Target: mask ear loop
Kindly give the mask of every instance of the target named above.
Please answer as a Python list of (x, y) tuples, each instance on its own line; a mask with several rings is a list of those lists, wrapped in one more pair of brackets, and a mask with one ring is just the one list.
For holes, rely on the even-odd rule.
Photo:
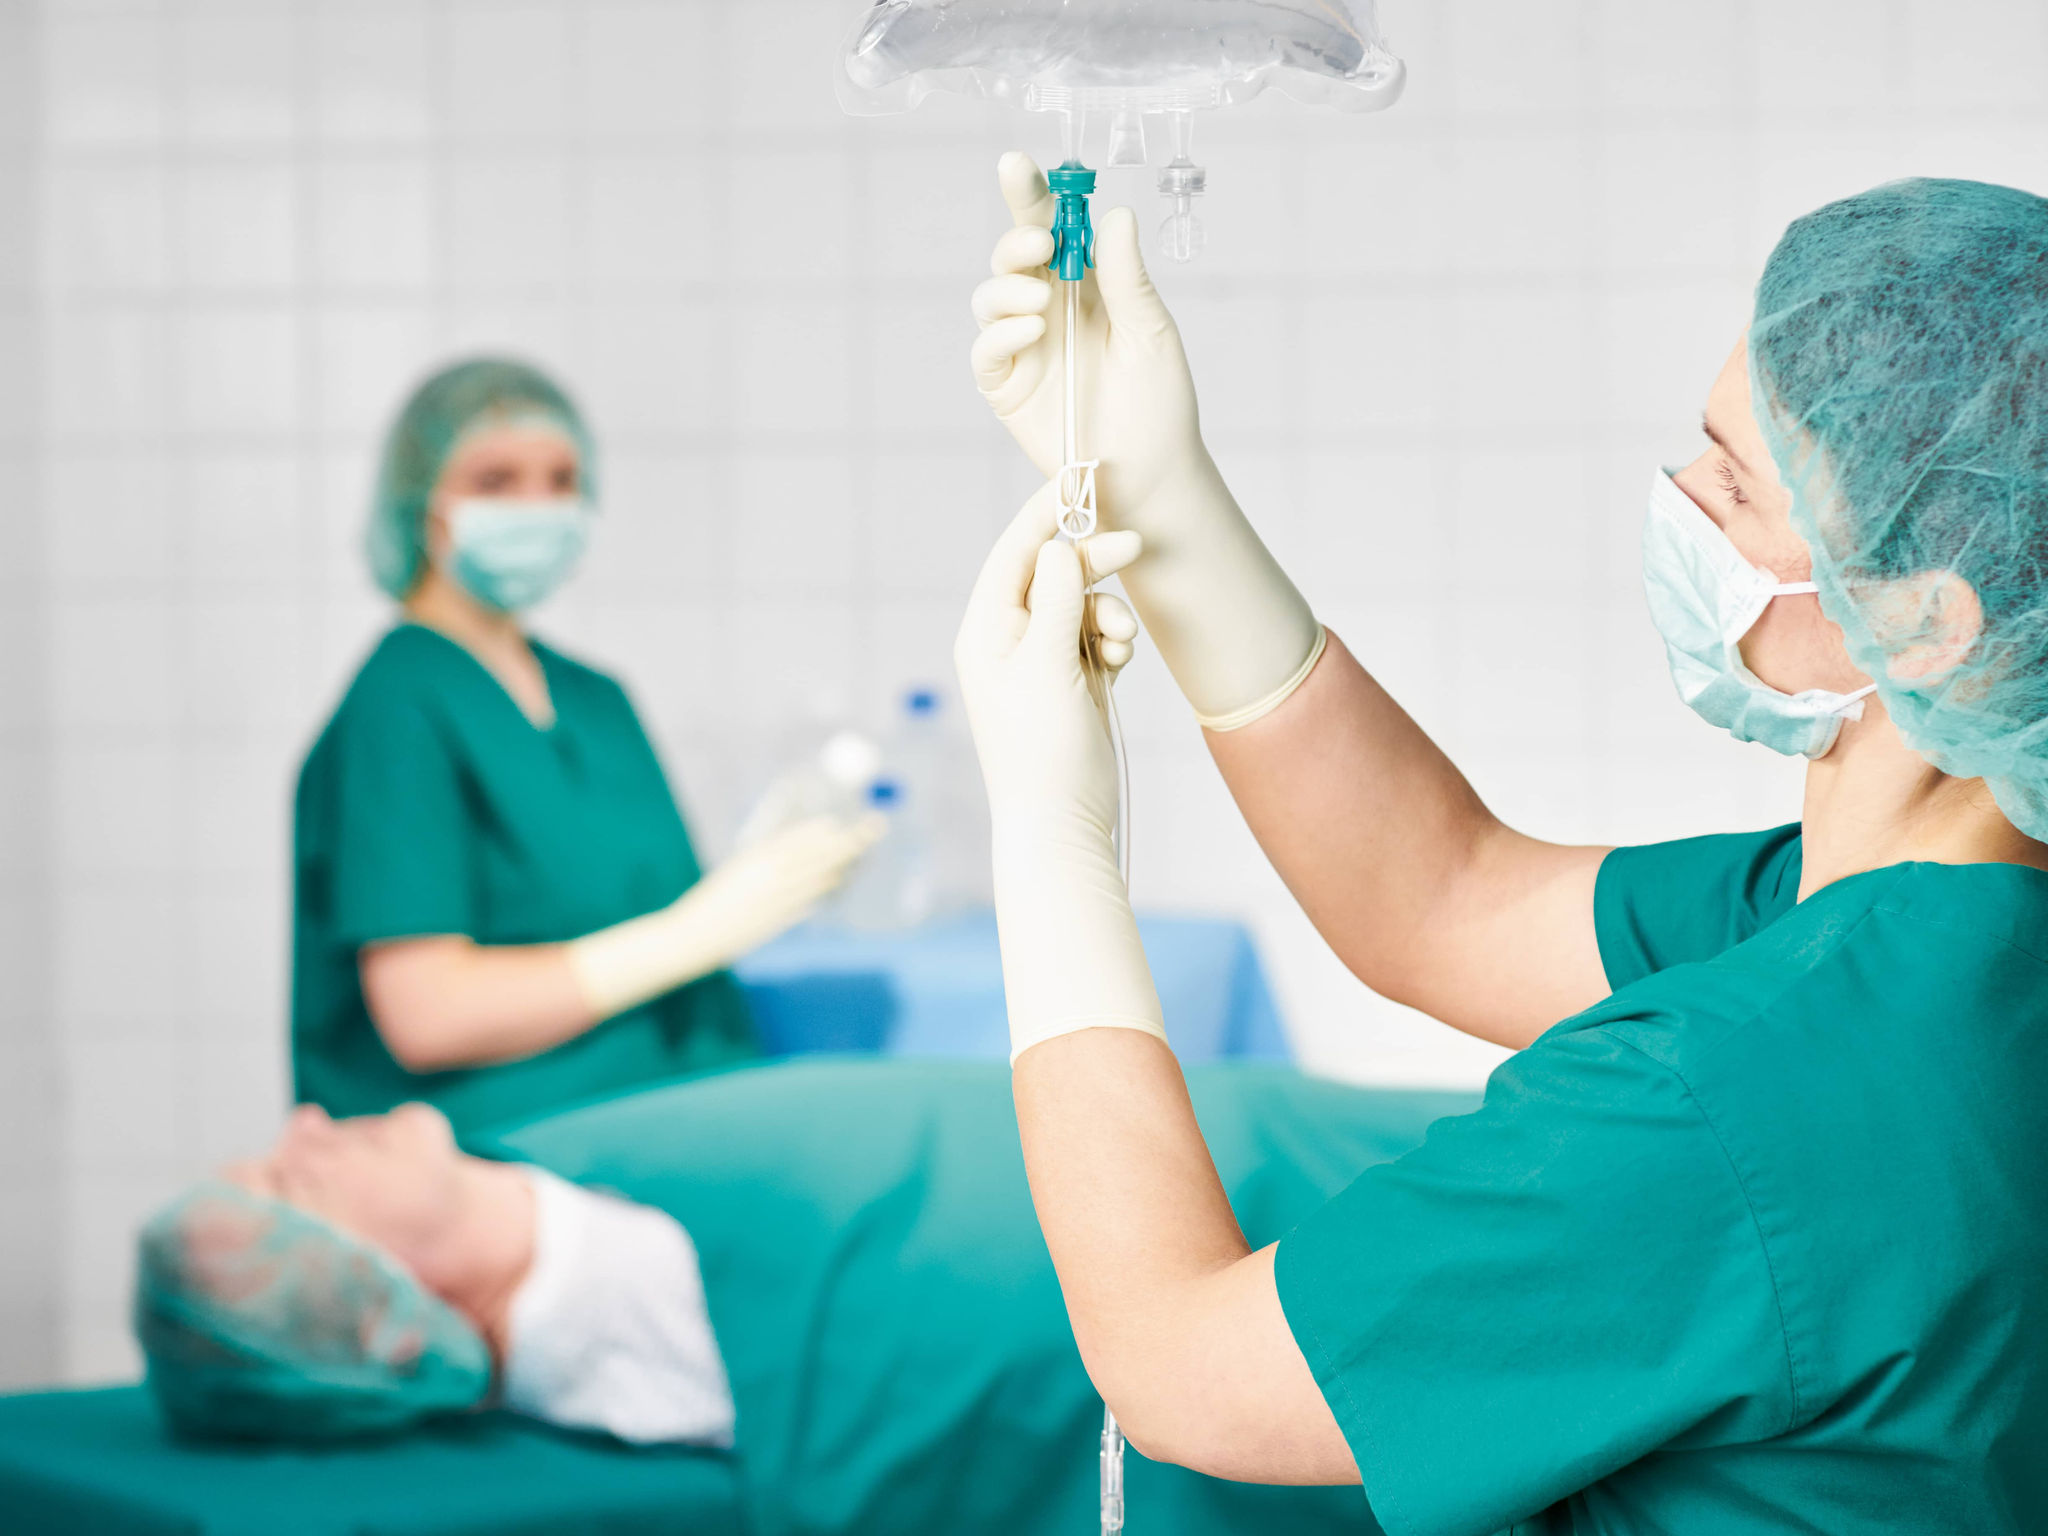
[[(1841, 701), (1830, 713), (1846, 720), (1861, 721), (1864, 714), (1863, 701), (1877, 692), (1877, 685), (1873, 682), (1841, 697)], [(1812, 581), (1788, 583), (1777, 583), (1774, 578), (1770, 596), (1819, 595), (1819, 586)]]
[[(1845, 718), (1860, 721), (1863, 714), (1862, 701), (1876, 692), (1877, 686), (1874, 682), (1841, 697), (1843, 701), (1831, 712)], [(1786, 583), (1780, 583), (1772, 576), (1771, 597), (1802, 595), (1818, 595), (1820, 588), (1813, 581)]]

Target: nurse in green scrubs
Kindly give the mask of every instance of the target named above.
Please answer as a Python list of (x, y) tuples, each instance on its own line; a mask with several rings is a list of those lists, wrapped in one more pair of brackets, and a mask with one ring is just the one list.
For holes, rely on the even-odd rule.
[(663, 771), (627, 695), (615, 680), (530, 637), (520, 615), (570, 576), (595, 521), (595, 466), (590, 435), (566, 394), (530, 366), (482, 358), (431, 376), (405, 405), (387, 440), (368, 540), (374, 576), (401, 605), (396, 621), (365, 662), (304, 762), (295, 799), (293, 1049), (296, 1097), (342, 1115), (379, 1111), (413, 1098), (434, 1102), (465, 1132), (664, 1078), (733, 1065), (756, 1055), (755, 1032), (727, 963), (799, 919), (840, 880), (876, 832), (871, 825), (807, 823), (762, 842), (706, 877)]
[[(1396, 1535), (2048, 1531), (2048, 429), (2048, 200), (1975, 182), (1907, 181), (1879, 188), (1796, 221), (1766, 264), (1750, 328), (1707, 395), (1700, 457), (1654, 479), (1641, 556), (1650, 609), (1682, 698), (1712, 725), (1809, 762), (1798, 825), (1634, 849), (1557, 847), (1511, 830), (1308, 608), (1260, 545), (1201, 446), (1179, 335), (1141, 269), (1127, 214), (1104, 217), (1090, 346), (1101, 366), (1104, 540), (1145, 539), (1125, 582), (1261, 843), (1331, 945), (1375, 990), (1512, 1048), (1476, 1113), (1438, 1122), (1420, 1148), (1370, 1171), (1272, 1245), (1247, 1243), (1201, 1138), (1113, 872), (1114, 767), (1084, 677), (1082, 570), (1034, 505), (993, 554), (960, 633), (961, 681), (996, 816), (997, 900), (1018, 1050), (1012, 1080), (1031, 1191), (1090, 1376), (1145, 1454), (1247, 1481), (1362, 1484), (1357, 1527)], [(1041, 457), (1060, 372), (1042, 357), (1046, 202), (1035, 169), (1005, 165), (1017, 223), (981, 296), (977, 373), (1006, 422)], [(1457, 583), (1455, 567), (1407, 573), (1420, 589)]]

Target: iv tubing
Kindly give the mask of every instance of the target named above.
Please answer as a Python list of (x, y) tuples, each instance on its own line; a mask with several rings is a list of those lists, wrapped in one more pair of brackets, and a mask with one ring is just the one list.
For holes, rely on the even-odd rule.
[[(1080, 314), (1081, 282), (1064, 281), (1064, 322), (1063, 345), (1064, 379), (1062, 477), (1062, 527), (1073, 537), (1068, 516), (1082, 507), (1085, 493), (1083, 479), (1090, 471), (1079, 458), (1077, 354), (1081, 331)], [(1130, 867), (1130, 792), (1128, 759), (1108, 669), (1102, 665), (1091, 636), (1089, 662), (1093, 679), (1099, 686), (1118, 777), (1118, 811), (1114, 831), (1114, 846), (1119, 872), (1128, 890)], [(1119, 1536), (1124, 1528), (1124, 1440), (1112, 1410), (1105, 1403), (1100, 1444), (1100, 1536)], [(1093, 532), (1092, 505), (1086, 528), (1081, 537)]]
[[(1063, 442), (1059, 483), (1059, 531), (1077, 546), (1096, 532), (1098, 524), (1095, 481), (1096, 462), (1080, 459), (1078, 349), (1081, 336), (1081, 287), (1093, 259), (1093, 234), (1088, 199), (1095, 189), (1096, 175), (1078, 162), (1083, 121), (1071, 111), (1064, 116), (1065, 161), (1047, 177), (1056, 201), (1052, 273), (1063, 282)], [(1100, 702), (1112, 747), (1118, 779), (1118, 806), (1112, 841), (1121, 879), (1129, 889), (1129, 771), (1123, 735), (1113, 696), (1113, 677), (1084, 621), (1083, 641), (1090, 691)], [(1125, 1441), (1111, 1409), (1105, 1404), (1100, 1446), (1100, 1536), (1121, 1536), (1125, 1516), (1123, 1481)]]
[[(1080, 282), (1072, 281), (1064, 283), (1064, 331), (1063, 336), (1064, 398), (1062, 477), (1075, 473), (1079, 464), (1078, 423), (1077, 344), (1080, 332)], [(1060, 491), (1063, 507), (1072, 505), (1078, 497), (1078, 488), (1069, 488), (1064, 482)]]

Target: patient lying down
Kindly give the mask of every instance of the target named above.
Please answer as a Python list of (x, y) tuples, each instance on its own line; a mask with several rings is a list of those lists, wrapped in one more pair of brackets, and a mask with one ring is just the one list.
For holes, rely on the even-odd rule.
[[(403, 1426), (496, 1400), (545, 1419), (645, 1440), (734, 1441), (731, 1469), (749, 1529), (767, 1536), (916, 1536), (1089, 1529), (1098, 1517), (1101, 1404), (1076, 1348), (1056, 1276), (1029, 1199), (1006, 1063), (803, 1056), (649, 1087), (509, 1127), (458, 1152), (441, 1118), (421, 1108), (337, 1124), (303, 1111), (267, 1157), (207, 1182), (154, 1221), (144, 1237), (136, 1323), (170, 1422), (197, 1433), (315, 1441)], [(1368, 1167), (1416, 1146), (1442, 1101), (1318, 1082), (1273, 1064), (1191, 1067), (1188, 1090), (1248, 1242), (1273, 1242)], [(1134, 1457), (1127, 1472), (1149, 1529), (1199, 1536), (1270, 1530), (1319, 1536), (1356, 1532), (1362, 1507), (1353, 1489), (1246, 1488)]]
[(667, 1213), (573, 1185), (539, 1168), (481, 1160), (458, 1150), (445, 1117), (414, 1103), (380, 1115), (337, 1121), (312, 1106), (296, 1110), (266, 1157), (231, 1166), (160, 1214), (143, 1233), (135, 1318), (153, 1389), (176, 1427), (191, 1433), (313, 1439), (399, 1428), (427, 1414), (476, 1406), (495, 1393), (500, 1405), (565, 1427), (603, 1431), (633, 1442), (731, 1446), (735, 1413), (690, 1235)]

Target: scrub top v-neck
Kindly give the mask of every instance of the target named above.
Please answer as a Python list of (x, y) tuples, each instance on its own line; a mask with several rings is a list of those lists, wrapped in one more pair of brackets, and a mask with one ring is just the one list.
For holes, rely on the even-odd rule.
[(1801, 841), (1794, 829), (1615, 851), (1599, 873), (1594, 917), (1612, 996), (1554, 1029), (1496, 1070), (1478, 1112), (1436, 1124), (1419, 1150), (1371, 1171), (1280, 1243), (1275, 1272), (1285, 1315), (1359, 1464), (1370, 1516), (1392, 1535), (1716, 1532), (1716, 1536), (2048, 1530), (2048, 909), (2048, 873), (2009, 864), (1902, 864), (1842, 879), (1798, 903)]
[(423, 625), (402, 624), (387, 634), (363, 666), (303, 765), (296, 798), (293, 1049), (296, 1096), (339, 1115), (377, 1112), (411, 1099), (433, 1102), (466, 1132), (654, 1081), (748, 1060), (758, 1049), (743, 995), (729, 973), (717, 973), (626, 1013), (533, 1058), (501, 1065), (423, 1074), (408, 1071), (387, 1051), (365, 1007), (357, 958), (365, 946), (408, 937), (460, 934), (483, 946), (563, 942), (667, 905), (699, 880), (701, 869), (662, 768), (628, 698), (616, 681), (535, 642), (553, 706), (553, 725), (536, 727), (495, 677), (463, 647)]

